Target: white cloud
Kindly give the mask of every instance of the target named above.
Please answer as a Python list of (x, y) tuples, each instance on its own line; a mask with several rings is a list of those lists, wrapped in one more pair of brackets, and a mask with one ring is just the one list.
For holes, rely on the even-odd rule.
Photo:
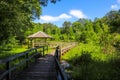
[(78, 10), (71, 10), (70, 13), (71, 15), (77, 18), (87, 18), (87, 17), (82, 11)]
[(116, 4), (112, 5), (111, 4), (111, 9), (118, 9), (118, 5)]
[(50, 16), (48, 15), (43, 15), (45, 16), (41, 16), (40, 19), (43, 21), (50, 22), (48, 21), (53, 22), (58, 20), (57, 17)]
[(70, 10), (69, 14), (63, 13), (58, 16), (44, 15), (40, 16), (40, 22), (43, 23), (48, 22), (52, 22), (63, 21), (72, 19), (73, 17), (76, 18), (86, 18), (88, 17), (84, 14), (83, 13), (82, 11), (78, 10)]
[(71, 16), (64, 13), (65, 14), (61, 14), (58, 18), (64, 19), (68, 19), (72, 17)]
[(46, 15), (40, 17), (40, 20), (43, 22), (53, 22), (58, 21), (64, 19), (68, 19), (73, 18), (71, 16), (64, 13), (58, 16), (54, 16)]

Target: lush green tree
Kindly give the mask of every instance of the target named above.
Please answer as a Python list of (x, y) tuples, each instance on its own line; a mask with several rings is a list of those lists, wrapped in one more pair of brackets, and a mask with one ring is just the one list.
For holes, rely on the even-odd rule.
[(60, 0), (1, 0), (0, 1), (0, 40), (1, 38), (0, 42), (0, 46), (3, 43), (7, 43), (5, 44), (9, 43), (10, 36), (11, 38), (13, 37), (15, 38), (16, 36), (16, 39), (20, 40), (20, 43), (24, 38), (24, 32), (25, 34), (27, 30), (31, 30), (29, 28), (33, 26), (32, 24), (32, 20), (36, 19), (34, 18), (39, 18), (39, 17), (41, 14), (41, 8), (42, 4), (43, 6), (47, 5), (47, 2), (49, 1), (53, 3), (57, 3), (55, 2)]
[(107, 23), (110, 28), (110, 30), (113, 34), (115, 32), (120, 33), (120, 10), (116, 11), (111, 11), (106, 14), (103, 19), (103, 21)]
[(93, 25), (92, 21), (90, 20), (86, 20), (86, 22), (84, 26), (85, 26), (85, 30), (88, 31), (94, 32)]
[(0, 7), (1, 5), (0, 10), (0, 32), (1, 30), (0, 34), (1, 32), (0, 37), (1, 41), (0, 42), (1, 43), (6, 40), (6, 41), (12, 36), (21, 36), (20, 34), (24, 33), (31, 25), (32, 18), (33, 20), (35, 17), (39, 17), (41, 13), (41, 9), (40, 6), (39, 1), (33, 0), (32, 1), (26, 0), (1, 0), (0, 3)]
[(69, 22), (65, 21), (63, 24), (63, 33), (66, 33), (67, 37), (68, 42), (69, 40), (70, 30), (71, 22)]
[(96, 19), (93, 24), (94, 32), (99, 33), (97, 34), (101, 34), (103, 31), (101, 27), (102, 22), (101, 21), (100, 19)]
[(32, 29), (31, 32), (34, 33), (40, 31), (44, 30), (43, 29), (43, 28), (42, 24), (38, 23), (33, 23), (33, 25), (31, 29)]
[(77, 21), (72, 23), (73, 32), (76, 33), (78, 31), (83, 31), (83, 27), (80, 22)]
[(60, 35), (60, 30), (56, 25), (52, 28), (51, 29), (51, 34), (56, 34)]

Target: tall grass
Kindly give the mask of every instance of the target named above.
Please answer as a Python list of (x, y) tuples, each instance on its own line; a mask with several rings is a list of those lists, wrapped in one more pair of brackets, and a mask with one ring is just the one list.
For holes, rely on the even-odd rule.
[(90, 43), (91, 44), (84, 44), (80, 43), (78, 46), (71, 50), (69, 52), (62, 56), (62, 60), (63, 59), (67, 61), (71, 64), (71, 66), (68, 70), (72, 72), (71, 74), (74, 79), (75, 80), (119, 80), (120, 78), (120, 57), (115, 54), (105, 54), (101, 52), (101, 50), (100, 46), (94, 45)]

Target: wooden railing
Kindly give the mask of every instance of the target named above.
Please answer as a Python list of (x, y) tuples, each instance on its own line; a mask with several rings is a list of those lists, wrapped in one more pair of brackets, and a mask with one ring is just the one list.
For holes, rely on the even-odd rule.
[(56, 47), (55, 56), (54, 55), (56, 64), (57, 77), (57, 80), (68, 80), (67, 77), (66, 72), (65, 74), (64, 68), (60, 65), (60, 61), (61, 51), (59, 47), (60, 46)]
[[(42, 55), (43, 57), (44, 55), (46, 50), (48, 50), (48, 46), (40, 46), (35, 48), (34, 48), (26, 51), (22, 53), (17, 54), (9, 57), (5, 59), (0, 60), (0, 65), (5, 65), (6, 69), (1, 75), (0, 73), (0, 80), (12, 80), (12, 76), (13, 78), (12, 73), (13, 71), (23, 66), (25, 67), (23, 68), (28, 68), (30, 64), (30, 62), (33, 58), (33, 61), (37, 61), (38, 56)], [(17, 65), (15, 61), (15, 60), (18, 60)], [(13, 62), (15, 64), (13, 67)]]
[(64, 55), (64, 53), (68, 52), (70, 49), (76, 46), (76, 44), (72, 44), (68, 46), (61, 49), (61, 55)]

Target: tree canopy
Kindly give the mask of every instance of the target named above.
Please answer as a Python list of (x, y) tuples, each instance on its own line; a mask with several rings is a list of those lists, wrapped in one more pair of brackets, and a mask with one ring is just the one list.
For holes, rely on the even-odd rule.
[[(13, 36), (16, 37), (16, 36), (18, 37), (22, 35), (24, 35), (25, 31), (29, 29), (28, 28), (32, 27), (33, 26), (32, 24), (32, 20), (36, 18), (39, 18), (41, 14), (42, 10), (41, 11), (41, 6), (46, 6), (49, 0), (0, 0), (0, 32), (1, 30), (0, 39), (1, 39), (0, 43), (1, 45), (4, 41), (6, 43), (8, 41), (9, 37)], [(51, 3), (57, 3), (55, 2), (60, 0), (50, 0)]]

